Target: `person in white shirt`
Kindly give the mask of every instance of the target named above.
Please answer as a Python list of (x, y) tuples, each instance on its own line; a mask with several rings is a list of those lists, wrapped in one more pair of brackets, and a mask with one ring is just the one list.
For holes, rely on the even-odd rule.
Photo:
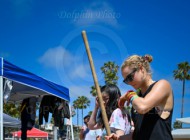
[(88, 124), (90, 117), (90, 115), (88, 115), (84, 117), (84, 123), (85, 125), (81, 128), (80, 135), (80, 140), (96, 140), (96, 138), (101, 136), (102, 134), (102, 130), (100, 129), (95, 130), (91, 130), (88, 128)]

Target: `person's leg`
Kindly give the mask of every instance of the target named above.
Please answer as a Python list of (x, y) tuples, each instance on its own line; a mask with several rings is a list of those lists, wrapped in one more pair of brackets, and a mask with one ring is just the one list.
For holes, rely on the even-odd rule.
[(21, 132), (21, 139), (23, 140), (27, 140), (27, 129), (22, 129)]

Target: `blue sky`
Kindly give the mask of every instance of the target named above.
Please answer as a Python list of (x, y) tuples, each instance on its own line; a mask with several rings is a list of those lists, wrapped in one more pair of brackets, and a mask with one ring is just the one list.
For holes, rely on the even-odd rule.
[[(87, 96), (91, 101), (91, 106), (87, 108), (84, 115), (93, 110), (94, 104), (94, 99), (90, 94), (90, 87), (94, 84), (93, 81), (89, 64), (83, 41), (81, 34), (82, 30), (86, 30), (99, 83), (100, 85), (104, 85), (103, 75), (99, 69), (106, 61), (113, 61), (120, 66), (126, 57), (133, 54), (137, 54), (141, 55), (150, 54), (155, 58), (151, 64), (153, 72), (153, 79), (158, 80), (163, 78), (168, 80), (171, 84), (173, 88), (175, 98), (175, 102), (173, 120), (180, 117), (181, 105), (182, 82), (173, 79), (173, 70), (177, 69), (177, 64), (184, 61), (190, 62), (190, 8), (190, 1), (186, 0), (170, 0), (166, 1), (162, 0), (156, 0), (142, 1), (138, 0), (99, 1), (76, 1), (72, 0), (68, 1), (56, 0), (53, 1), (49, 0), (44, 1), (32, 0), (0, 0), (0, 16), (1, 20), (0, 25), (0, 56), (20, 67), (25, 69), (53, 82), (68, 87), (70, 91), (71, 102), (81, 95)], [(189, 107), (190, 105), (190, 82), (186, 82), (184, 110), (184, 117), (188, 117), (190, 113)], [(118, 73), (119, 78), (118, 85), (123, 93), (132, 88), (122, 83), (121, 71)], [(76, 117), (73, 117), (73, 123), (76, 124)], [(81, 112), (79, 117), (81, 118)]]

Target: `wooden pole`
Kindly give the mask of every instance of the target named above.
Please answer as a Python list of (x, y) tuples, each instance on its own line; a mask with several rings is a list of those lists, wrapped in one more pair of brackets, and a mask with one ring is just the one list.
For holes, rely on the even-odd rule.
[(88, 41), (86, 33), (86, 31), (82, 31), (82, 35), (86, 50), (90, 64), (91, 69), (94, 81), (94, 82), (96, 89), (98, 97), (101, 110), (104, 124), (108, 137), (111, 133), (110, 128), (108, 122), (107, 116), (104, 105), (101, 92), (99, 86), (95, 70), (92, 57), (91, 54)]

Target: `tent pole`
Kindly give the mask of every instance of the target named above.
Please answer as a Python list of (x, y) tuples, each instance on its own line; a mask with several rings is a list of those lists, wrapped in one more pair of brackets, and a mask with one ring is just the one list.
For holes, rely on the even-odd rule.
[(55, 128), (53, 130), (54, 140), (57, 140), (57, 127), (56, 126), (52, 127)]
[(0, 139), (3, 140), (3, 76), (0, 76)]
[(71, 105), (69, 103), (70, 116), (70, 122), (71, 132), (72, 140), (74, 140), (73, 127), (72, 118)]

